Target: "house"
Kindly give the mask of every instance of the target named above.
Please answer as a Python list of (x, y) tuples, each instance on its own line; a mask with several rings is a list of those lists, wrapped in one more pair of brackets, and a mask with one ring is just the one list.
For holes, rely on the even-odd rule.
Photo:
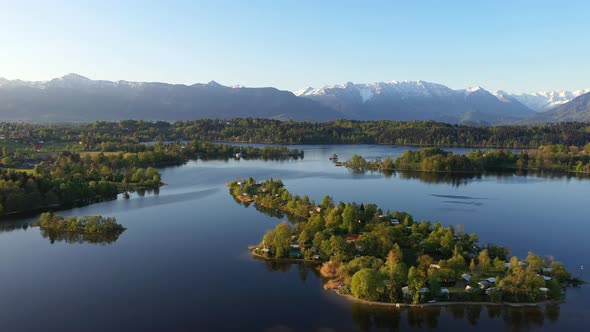
[(469, 274), (464, 274), (461, 276), (465, 281), (470, 282), (471, 278), (471, 275)]
[(400, 223), (400, 221), (396, 218), (391, 218), (390, 220), (390, 224), (393, 225), (399, 225)]
[(490, 283), (495, 283), (496, 282), (496, 278), (490, 277), (492, 278), (485, 279)]
[(421, 294), (429, 293), (429, 289), (425, 287), (424, 287), (420, 289), (419, 292)]
[(409, 288), (408, 286), (404, 286), (403, 288), (402, 286), (402, 292), (404, 297), (408, 298), (411, 297), (410, 290), (409, 292)]
[(291, 243), (290, 248), (295, 249), (300, 249), (300, 245), (298, 244), (292, 244)]
[(441, 288), (440, 291), (441, 294), (449, 294), (449, 292), (448, 288)]
[(550, 292), (549, 291), (549, 289), (545, 287), (543, 287), (539, 288), (540, 291), (544, 293)]
[(430, 267), (428, 268), (435, 269), (439, 269), (441, 268), (438, 262), (434, 262), (428, 266)]
[(320, 258), (320, 255), (316, 254), (315, 253), (312, 257), (312, 259), (317, 260), (321, 259)]
[(490, 281), (484, 280), (479, 282), (478, 281), (478, 285), (479, 285), (481, 289), (488, 289), (491, 285), (493, 283), (488, 282)]
[(347, 234), (345, 237), (346, 242), (350, 244), (350, 243), (354, 243), (359, 238), (360, 234)]
[(466, 293), (467, 292), (471, 292), (472, 291), (472, 287), (469, 285), (468, 284), (465, 288)]
[(549, 273), (553, 270), (550, 268), (542, 268), (542, 272), (545, 273)]

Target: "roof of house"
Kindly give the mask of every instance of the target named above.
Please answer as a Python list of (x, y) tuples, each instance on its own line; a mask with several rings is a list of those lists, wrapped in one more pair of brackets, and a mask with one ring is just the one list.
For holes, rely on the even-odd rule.
[(359, 238), (360, 234), (347, 234), (345, 237), (346, 240), (357, 240)]
[(471, 275), (469, 274), (463, 274), (461, 277), (467, 281), (470, 281), (471, 277)]

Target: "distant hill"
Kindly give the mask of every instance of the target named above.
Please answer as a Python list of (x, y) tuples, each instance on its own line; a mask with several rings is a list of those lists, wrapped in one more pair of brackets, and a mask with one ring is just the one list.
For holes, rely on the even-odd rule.
[(85, 122), (99, 120), (141, 119), (172, 121), (205, 118), (225, 118), (248, 117), (322, 121), (341, 117), (339, 113), (317, 102), (307, 99), (296, 97), (293, 93), (272, 88), (225, 87), (213, 81), (207, 84), (177, 85), (162, 83), (94, 81), (76, 74), (70, 74), (63, 77), (43, 82), (28, 82), (17, 80), (11, 81), (0, 78), (0, 121), (52, 122)]
[(537, 114), (525, 120), (528, 123), (562, 122), (570, 122), (574, 121), (585, 122), (590, 122), (590, 93), (586, 93), (564, 104), (542, 113)]

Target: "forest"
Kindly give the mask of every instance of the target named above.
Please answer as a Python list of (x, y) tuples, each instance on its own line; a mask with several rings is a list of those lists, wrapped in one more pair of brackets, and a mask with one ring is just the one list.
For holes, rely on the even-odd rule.
[(108, 144), (103, 145), (105, 151), (80, 151), (40, 152), (43, 156), (33, 168), (11, 169), (9, 165), (2, 164), (0, 171), (0, 215), (87, 205), (97, 202), (115, 199), (118, 194), (141, 190), (156, 190), (163, 185), (160, 174), (157, 168), (170, 165), (179, 165), (193, 159), (259, 158), (264, 159), (276, 159), (303, 158), (303, 151), (281, 147), (241, 147), (206, 142), (193, 141), (186, 143), (181, 143), (127, 144), (119, 146)]
[(590, 173), (590, 143), (581, 148), (575, 146), (555, 145), (542, 146), (536, 149), (522, 150), (517, 154), (509, 150), (472, 150), (465, 154), (457, 154), (438, 148), (424, 148), (416, 151), (408, 150), (395, 160), (391, 157), (379, 158), (369, 161), (359, 155), (355, 155), (349, 160), (341, 164), (356, 171), (375, 170), (390, 172), (395, 170), (404, 171), (442, 172), (453, 173), (477, 173), (495, 171), (511, 171), (520, 170), (581, 173)]
[(358, 299), (376, 302), (411, 303), (416, 304), (430, 301), (473, 302), (534, 302), (546, 300), (559, 300), (562, 296), (562, 287), (577, 282), (560, 262), (555, 261), (550, 257), (543, 258), (531, 252), (524, 260), (511, 255), (508, 248), (492, 244), (480, 245), (477, 234), (466, 234), (462, 227), (444, 226), (437, 222), (417, 221), (410, 214), (397, 211), (384, 211), (372, 203), (337, 203), (329, 196), (325, 196), (319, 204), (305, 196), (292, 195), (284, 186), (281, 180), (271, 179), (258, 183), (251, 177), (244, 181), (235, 181), (228, 184), (230, 193), (236, 201), (247, 206), (251, 204), (263, 212), (274, 210), (286, 214), (291, 222), (282, 222), (265, 234), (259, 244), (250, 248), (254, 254), (269, 259), (301, 259), (321, 263), (320, 273), (327, 280), (325, 287)]
[(0, 123), (0, 138), (16, 141), (20, 144), (34, 145), (42, 141), (42, 146), (65, 145), (80, 149), (95, 149), (102, 144), (140, 143), (144, 142), (189, 140), (279, 144), (383, 144), (429, 146), (444, 146), (514, 148), (534, 148), (544, 145), (563, 144), (567, 146), (583, 146), (590, 142), (590, 126), (586, 123), (578, 122), (523, 126), (484, 126), (480, 127), (451, 124), (429, 121), (364, 121), (340, 120), (325, 122), (302, 122), (244, 118), (223, 120), (208, 119), (173, 122), (153, 122), (137, 120), (130, 120), (115, 122), (97, 122), (86, 124), (50, 124)]

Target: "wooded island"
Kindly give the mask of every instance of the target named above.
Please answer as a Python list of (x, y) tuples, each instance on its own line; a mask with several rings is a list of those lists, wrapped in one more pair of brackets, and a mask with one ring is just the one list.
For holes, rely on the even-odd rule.
[(408, 150), (395, 160), (390, 157), (373, 159), (369, 161), (359, 155), (355, 155), (349, 160), (340, 164), (355, 171), (375, 170), (384, 172), (401, 171), (441, 172), (454, 173), (479, 173), (493, 171), (523, 171), (521, 170), (579, 173), (590, 173), (590, 143), (582, 148), (574, 146), (556, 145), (542, 146), (536, 149), (522, 151), (515, 153), (509, 150), (472, 150), (465, 154), (457, 154), (438, 148), (424, 148), (416, 151)]
[(439, 222), (415, 221), (409, 213), (385, 211), (373, 204), (335, 203), (330, 196), (325, 196), (319, 204), (305, 196), (292, 195), (279, 180), (271, 179), (258, 183), (252, 178), (228, 183), (230, 193), (238, 202), (248, 205), (252, 203), (260, 211), (270, 213), (285, 213), (293, 223), (282, 222), (266, 233), (259, 244), (251, 248), (254, 254), (270, 259), (301, 259), (321, 263), (320, 273), (326, 280), (325, 287), (361, 300), (384, 303), (421, 303), (436, 301), (512, 303), (535, 302), (550, 300), (556, 301), (562, 299), (562, 287), (581, 282), (572, 277), (562, 263), (530, 253), (523, 260), (515, 256), (510, 257), (508, 248), (492, 244), (479, 245), (477, 235), (464, 233), (461, 227), (443, 227)]

